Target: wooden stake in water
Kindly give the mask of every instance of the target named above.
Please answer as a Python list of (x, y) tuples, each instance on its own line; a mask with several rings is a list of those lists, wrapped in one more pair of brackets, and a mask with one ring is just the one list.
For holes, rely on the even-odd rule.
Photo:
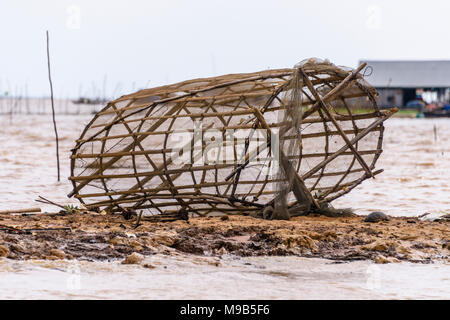
[(48, 72), (50, 87), (51, 95), (52, 115), (55, 134), (56, 144), (56, 151), (57, 165), (57, 169), (58, 183), (60, 180), (60, 173), (59, 152), (59, 142), (55, 116), (54, 102), (53, 95), (53, 87), (51, 78), (50, 63), (49, 42), (49, 35), (48, 31), (46, 31), (47, 41), (47, 48), (48, 68)]

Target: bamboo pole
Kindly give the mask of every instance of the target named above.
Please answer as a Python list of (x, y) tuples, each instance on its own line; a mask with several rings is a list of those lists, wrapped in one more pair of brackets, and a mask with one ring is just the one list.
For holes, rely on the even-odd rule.
[[(247, 97), (257, 96), (261, 96), (261, 92), (258, 92), (257, 94), (249, 92), (242, 92), (240, 93), (230, 94), (226, 95), (222, 95), (200, 96), (202, 97), (194, 96), (187, 96), (179, 99), (182, 101), (200, 101), (214, 99), (237, 98), (244, 96)], [(318, 84), (326, 80), (326, 81), (331, 82), (339, 81), (343, 78), (336, 76), (330, 76), (330, 78), (313, 80), (313, 84)], [(135, 104), (122, 108), (121, 110), (127, 111), (141, 108), (145, 107), (149, 105), (149, 103), (142, 103), (140, 104)], [(159, 95), (157, 91), (155, 91), (139, 97), (139, 99), (148, 98)], [(110, 110), (100, 111), (98, 115), (104, 115), (114, 113), (114, 111)], [(156, 100), (151, 103), (156, 103), (167, 102), (167, 100)], [(226, 101), (219, 101), (220, 103), (224, 103)], [(266, 94), (270, 94), (273, 92), (267, 92)], [(274, 87), (272, 86), (267, 86), (267, 88)], [(278, 77), (278, 75), (276, 74), (273, 76)], [(187, 107), (191, 107), (190, 103)], [(216, 88), (212, 88), (212, 90)]]
[(0, 214), (4, 214), (19, 213), (34, 213), (41, 212), (41, 208), (29, 208), (25, 209), (14, 209), (4, 210), (0, 210)]
[[(106, 163), (99, 170), (98, 169), (94, 175), (98, 174), (102, 172), (111, 166), (121, 158), (121, 156), (116, 156), (110, 160)], [(90, 180), (86, 180), (81, 183), (68, 194), (68, 197), (71, 197), (82, 188), (87, 185)], [(161, 119), (150, 127), (147, 131), (152, 131), (159, 127), (166, 119)], [(121, 150), (125, 152), (130, 150), (134, 147), (134, 143), (130, 144), (126, 147)], [(181, 106), (176, 105), (168, 112), (176, 112), (180, 107)], [(135, 143), (139, 142), (143, 140), (143, 137), (139, 137), (135, 142)]]
[[(159, 135), (172, 134), (179, 131), (179, 129), (172, 130), (163, 131), (145, 132), (135, 132), (127, 134), (115, 135), (108, 135), (108, 136), (90, 139), (77, 139), (76, 142), (78, 143), (82, 143), (98, 141), (111, 140), (124, 138), (138, 136), (148, 136)], [(357, 114), (351, 116), (347, 115), (335, 115), (335, 119), (339, 121), (344, 121), (361, 120), (373, 118), (378, 116), (378, 114), (385, 114), (389, 111), (385, 110), (380, 111), (375, 113)], [(252, 129), (253, 125), (228, 125), (230, 126), (216, 127), (212, 127), (212, 129), (222, 132), (229, 130), (241, 130)], [(331, 122), (331, 119), (323, 119), (319, 117), (310, 117), (303, 120), (302, 123), (307, 124), (315, 123), (319, 123), (324, 121)], [(277, 123), (268, 124), (270, 128), (275, 128), (279, 127), (285, 123), (281, 122)], [(192, 129), (183, 129), (184, 132), (191, 133), (195, 131)], [(272, 108), (267, 110), (267, 112), (273, 111), (280, 110), (280, 108)], [(308, 134), (303, 134), (302, 137), (308, 137)], [(322, 135), (325, 133), (317, 133)]]
[[(353, 144), (360, 140), (373, 130), (372, 129), (378, 126), (392, 115), (398, 111), (397, 107), (390, 110), (390, 114), (386, 114), (378, 119), (351, 140), (350, 143)], [(310, 170), (302, 176), (303, 179), (307, 179), (308, 177), (312, 175), (316, 172), (322, 167), (338, 157), (340, 155), (346, 150), (350, 147), (347, 145), (345, 145), (328, 158), (323, 161)]]
[[(319, 208), (318, 204), (305, 185), (304, 180), (292, 166), (287, 156), (283, 152), (280, 147), (279, 154), (280, 152), (280, 157), (279, 162), (285, 172), (286, 179), (292, 179), (292, 190), (297, 199), (297, 201), (301, 203), (310, 207), (314, 204), (314, 207)], [(272, 133), (264, 117), (258, 108), (254, 109), (256, 117), (257, 117), (262, 128), (266, 129), (268, 132), (268, 140), (272, 141), (271, 140)]]
[(47, 55), (48, 75), (50, 87), (51, 96), (52, 116), (53, 123), (55, 135), (56, 145), (57, 170), (57, 180), (59, 183), (60, 179), (60, 171), (59, 150), (59, 141), (57, 128), (56, 124), (55, 113), (54, 103), (53, 92), (53, 86), (51, 76), (50, 61), (49, 40), (49, 33), (47, 29), (46, 33), (47, 43)]
[(364, 160), (360, 155), (348, 138), (345, 132), (341, 127), (333, 115), (328, 109), (325, 103), (315, 89), (308, 76), (303, 70), (302, 68), (299, 68), (299, 72), (300, 71), (306, 84), (310, 91), (318, 102), (320, 106), (327, 116), (332, 122), (335, 127), (348, 146), (354, 154), (356, 158), (360, 164), (364, 169), (369, 176), (374, 177), (369, 167)]
[[(333, 89), (331, 90), (322, 98), (324, 102), (328, 102), (338, 95), (350, 86), (358, 75), (361, 70), (368, 64), (364, 63), (354, 70), (341, 82)], [(307, 118), (310, 115), (317, 111), (320, 106), (319, 102), (317, 100), (312, 107), (307, 110), (303, 113), (303, 119)], [(302, 119), (302, 123), (304, 122)]]

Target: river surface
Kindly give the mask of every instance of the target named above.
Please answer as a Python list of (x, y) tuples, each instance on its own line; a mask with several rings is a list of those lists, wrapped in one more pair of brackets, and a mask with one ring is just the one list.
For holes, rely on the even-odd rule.
[(450, 299), (450, 282), (449, 265), (437, 264), (428, 265), (405, 263), (379, 265), (363, 261), (339, 264), (320, 259), (289, 257), (261, 257), (243, 258), (223, 257), (216, 266), (216, 259), (181, 255), (171, 257), (156, 255), (146, 259), (156, 268), (150, 269), (135, 265), (122, 265), (117, 262), (79, 262), (67, 261), (61, 262), (45, 261), (12, 262), (0, 261), (0, 299), (20, 298), (24, 299), (268, 299)]
[[(0, 259), (0, 299), (20, 298), (67, 299), (117, 298), (142, 299), (239, 299), (320, 299), (439, 298), (450, 299), (450, 269), (448, 264), (440, 263), (425, 265), (406, 263), (376, 265), (370, 262), (357, 262), (336, 264), (326, 260), (291, 257), (221, 258), (217, 267), (210, 259), (183, 255), (169, 256), (157, 256), (146, 258), (156, 268), (148, 269), (138, 266), (126, 266), (116, 262), (81, 262), (73, 261), (55, 262), (31, 261), (23, 262)], [(383, 168), (385, 172), (359, 186), (349, 194), (333, 202), (335, 207), (352, 207), (357, 213), (364, 214), (378, 210), (394, 216), (416, 216), (427, 212), (434, 213), (450, 212), (450, 119), (391, 119), (386, 122), (384, 151), (377, 164), (377, 168)], [(42, 205), (34, 201), (40, 195), (55, 201), (66, 204), (78, 202), (66, 197), (72, 187), (67, 178), (70, 174), (69, 165), (69, 153), (85, 124), (91, 119), (92, 115), (57, 115), (58, 129), (60, 138), (61, 182), (56, 182), (57, 177), (53, 126), (50, 115), (15, 115), (11, 116), (0, 115), (0, 210), (21, 208), (40, 207), (44, 210), (55, 211), (54, 207)]]

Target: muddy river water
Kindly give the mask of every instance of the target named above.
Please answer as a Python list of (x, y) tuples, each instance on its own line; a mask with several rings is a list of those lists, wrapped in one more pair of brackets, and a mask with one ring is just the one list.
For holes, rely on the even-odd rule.
[[(265, 257), (239, 258), (228, 256), (218, 258), (183, 255), (162, 256), (157, 255), (146, 258), (155, 268), (122, 265), (118, 262), (41, 261), (12, 261), (0, 257), (0, 298), (78, 298), (199, 299), (203, 298), (282, 299), (324, 298), (333, 299), (359, 298), (364, 299), (391, 298), (450, 298), (450, 269), (447, 262), (429, 264), (395, 263), (379, 265), (366, 261), (337, 264), (327, 260), (292, 257)], [(377, 209), (393, 216), (415, 216), (428, 212), (433, 213), (450, 212), (450, 119), (390, 119), (386, 124), (384, 151), (376, 167), (386, 170), (374, 180), (365, 182), (350, 193), (334, 202), (335, 207), (352, 207), (357, 213), (366, 214)], [(61, 182), (56, 182), (56, 170), (55, 149), (51, 115), (15, 115), (12, 119), (0, 115), (0, 210), (39, 206), (44, 210), (55, 210), (33, 201), (40, 195), (62, 203), (77, 203), (72, 199), (67, 199), (66, 195), (72, 188), (67, 178), (69, 174), (69, 152), (84, 125), (91, 119), (91, 115), (57, 115), (60, 139)]]

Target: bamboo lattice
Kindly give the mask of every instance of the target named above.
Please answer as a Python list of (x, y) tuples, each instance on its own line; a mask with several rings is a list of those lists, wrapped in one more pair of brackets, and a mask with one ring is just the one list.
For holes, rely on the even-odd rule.
[[(291, 69), (282, 69), (191, 80), (171, 85), (142, 90), (110, 102), (88, 124), (77, 141), (71, 157), (71, 180), (74, 188), (69, 196), (74, 196), (90, 208), (105, 209), (112, 212), (128, 209), (145, 209), (149, 215), (183, 211), (203, 216), (213, 213), (241, 214), (259, 211), (276, 197), (276, 160), (274, 154), (273, 138), (285, 123), (279, 113), (285, 111), (292, 88), (292, 80), (295, 72), (301, 72), (301, 138), (285, 135), (282, 139), (294, 139), (299, 147), (285, 156), (295, 164), (295, 169), (316, 203), (329, 202), (347, 193), (363, 181), (381, 172), (375, 170), (375, 164), (382, 151), (383, 124), (396, 110), (379, 110), (375, 100), (377, 93), (363, 78), (360, 73), (364, 65), (355, 70), (338, 67), (326, 61), (310, 59)], [(291, 193), (288, 198), (289, 205), (296, 204), (296, 199)]]

